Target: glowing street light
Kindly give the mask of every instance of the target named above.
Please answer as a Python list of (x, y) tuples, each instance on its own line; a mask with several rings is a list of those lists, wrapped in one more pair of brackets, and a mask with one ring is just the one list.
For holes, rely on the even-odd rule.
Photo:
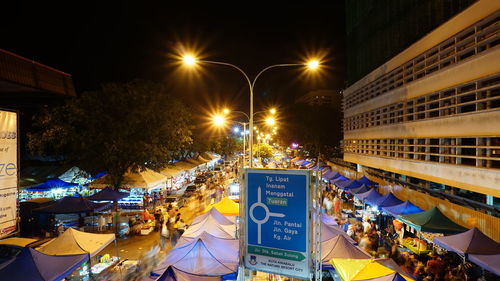
[(225, 124), (225, 120), (224, 116), (220, 115), (216, 115), (214, 116), (213, 117), (213, 124), (218, 127), (221, 127)]
[(184, 64), (189, 65), (187, 66), (192, 66), (196, 64), (197, 63), (197, 59), (194, 56), (190, 55), (184, 55), (182, 59)]
[(272, 126), (274, 126), (276, 122), (275, 118), (271, 117), (268, 117), (265, 121), (267, 125)]
[[(185, 65), (192, 66), (198, 63), (204, 63), (220, 65), (228, 66), (236, 69), (243, 74), (249, 86), (250, 98), (250, 106), (249, 123), (249, 127), (252, 128), (254, 123), (253, 120), (254, 113), (253, 110), (253, 96), (255, 84), (261, 74), (270, 69), (280, 67), (284, 67), (307, 66), (308, 69), (314, 70), (319, 67), (319, 61), (315, 60), (304, 64), (277, 64), (266, 67), (259, 72), (252, 81), (249, 77), (242, 69), (235, 65), (230, 63), (216, 61), (202, 60), (197, 60), (194, 56), (190, 55), (184, 55), (182, 59)], [(250, 167), (253, 167), (253, 130), (250, 130), (249, 142), (250, 150)]]
[(318, 68), (320, 64), (318, 60), (312, 60), (307, 63), (307, 67), (312, 70), (314, 70)]

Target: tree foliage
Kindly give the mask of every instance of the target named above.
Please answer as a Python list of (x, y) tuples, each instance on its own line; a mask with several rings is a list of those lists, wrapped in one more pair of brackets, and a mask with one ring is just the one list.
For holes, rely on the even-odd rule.
[(270, 158), (274, 155), (272, 146), (266, 143), (257, 143), (259, 144), (254, 144), (252, 148), (253, 148), (253, 152), (254, 156), (257, 156), (261, 158)]
[(70, 100), (62, 106), (43, 110), (34, 121), (34, 125), (38, 130), (29, 134), (29, 141), (28, 145), (32, 153), (40, 155), (63, 155), (66, 160), (90, 172), (106, 171), (110, 175), (114, 185), (119, 186), (123, 174), (129, 169), (134, 172), (148, 168), (155, 170), (162, 168), (179, 152), (186, 149), (192, 141), (190, 127), (191, 116), (185, 106), (177, 99), (165, 91), (163, 85), (139, 80), (123, 84), (111, 83), (103, 85), (100, 90), (87, 92), (76, 98)]
[(209, 148), (208, 150), (215, 152), (226, 157), (236, 152), (238, 152), (242, 150), (242, 148), (241, 144), (235, 137), (229, 136), (214, 136), (209, 139)]

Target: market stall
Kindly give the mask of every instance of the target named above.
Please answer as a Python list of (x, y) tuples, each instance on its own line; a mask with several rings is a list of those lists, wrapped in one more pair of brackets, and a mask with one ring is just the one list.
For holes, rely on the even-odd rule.
[(420, 209), (420, 208), (409, 201), (408, 200), (404, 202), (397, 205), (382, 207), (382, 210), (387, 213), (392, 215), (393, 216), (411, 214), (423, 212), (424, 210)]
[[(78, 231), (69, 227), (63, 234), (36, 249), (43, 253), (51, 255), (66, 255), (85, 254), (92, 258), (99, 254), (103, 249), (115, 240), (115, 234), (97, 234)], [(95, 258), (90, 264), (90, 272), (95, 275), (115, 265), (119, 262), (119, 257), (115, 256), (110, 256), (110, 254), (106, 254)], [(88, 270), (83, 270), (77, 274), (80, 275), (88, 275)]]
[(181, 238), (184, 237), (196, 237), (200, 236), (204, 232), (205, 232), (215, 237), (227, 239), (234, 239), (236, 236), (236, 225), (234, 224), (224, 225), (220, 224), (213, 218), (209, 216), (204, 219), (198, 223), (193, 225), (186, 229)]
[(330, 239), (326, 240), (321, 243), (321, 251), (323, 266), (322, 266), (324, 270), (332, 269), (329, 261), (334, 258), (362, 259), (367, 259), (371, 258), (371, 256), (356, 246), (355, 246), (342, 235), (338, 235)]
[(58, 177), (60, 179), (66, 182), (74, 183), (80, 185), (85, 185), (92, 181), (92, 177), (91, 177), (90, 173), (87, 172), (75, 166), (72, 167)]
[(212, 204), (211, 204), (205, 208), (204, 212), (208, 212), (211, 208), (215, 208), (222, 214), (226, 216), (238, 216), (239, 214), (239, 204), (235, 202), (228, 197), (223, 197), (218, 203)]
[(333, 258), (330, 262), (343, 281), (360, 280), (380, 281), (407, 280), (409, 281), (414, 280), (403, 272), (391, 259), (360, 259), (338, 258)]
[(219, 212), (216, 208), (212, 208), (207, 212), (203, 213), (203, 214), (196, 217), (195, 217), (191, 223), (191, 226), (195, 225), (199, 223), (202, 223), (209, 217), (216, 221), (218, 224), (225, 225), (231, 225), (235, 224), (235, 222), (234, 217), (226, 216), (225, 216)]
[(237, 272), (239, 261), (239, 240), (231, 240), (219, 239), (207, 233), (202, 233), (200, 236), (171, 250), (167, 258), (158, 265), (153, 271), (155, 274), (162, 275), (160, 278), (161, 279), (169, 267), (173, 267), (186, 273), (201, 276), (221, 276)]
[(58, 178), (50, 179), (45, 182), (25, 189), (20, 191), (19, 196), (20, 202), (25, 201), (33, 199), (44, 198), (49, 198), (58, 199), (62, 198), (66, 196), (71, 196), (77, 193), (79, 185), (78, 184), (64, 181)]
[(407, 224), (419, 231), (433, 233), (454, 234), (462, 232), (469, 230), (468, 229), (452, 221), (447, 217), (436, 207), (435, 207), (427, 211), (406, 215), (399, 215), (398, 218)]
[(43, 281), (57, 281), (62, 280), (69, 275), (86, 261), (89, 259), (88, 254), (64, 255), (48, 255), (31, 248), (23, 248), (13, 261), (9, 263), (4, 267), (0, 269), (0, 278), (4, 280)]

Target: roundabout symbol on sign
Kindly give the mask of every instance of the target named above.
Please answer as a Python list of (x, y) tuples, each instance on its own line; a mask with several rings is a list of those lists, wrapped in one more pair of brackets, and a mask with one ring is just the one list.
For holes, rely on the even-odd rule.
[[(269, 220), (270, 217), (281, 217), (279, 218), (285, 217), (285, 215), (281, 213), (271, 213), (267, 205), (263, 204), (261, 198), (261, 188), (259, 185), (258, 190), (258, 195), (257, 193), (258, 198), (257, 202), (254, 203), (250, 206), (249, 213), (251, 220), (257, 224), (258, 244), (261, 244), (261, 225), (265, 223)], [(265, 216), (261, 219), (257, 219), (254, 215), (254, 211), (256, 207), (260, 207), (263, 208), (265, 212)]]

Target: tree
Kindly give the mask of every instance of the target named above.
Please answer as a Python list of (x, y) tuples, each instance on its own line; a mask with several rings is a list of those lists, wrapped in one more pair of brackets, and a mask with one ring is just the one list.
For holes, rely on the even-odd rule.
[(229, 136), (215, 136), (210, 139), (210, 150), (226, 157), (234, 153), (242, 150), (242, 148), (241, 144), (235, 137)]
[(270, 158), (274, 155), (272, 146), (266, 143), (259, 143), (253, 145), (253, 152), (254, 156), (257, 156), (261, 158)]
[(163, 167), (181, 151), (185, 150), (192, 141), (190, 127), (191, 116), (185, 106), (177, 99), (165, 91), (163, 85), (139, 80), (123, 84), (111, 83), (103, 85), (99, 91), (84, 92), (81, 96), (70, 100), (62, 106), (43, 110), (35, 120), (35, 127), (39, 129), (29, 134), (29, 147), (31, 152), (40, 155), (63, 155), (65, 160), (83, 169), (93, 173), (106, 171), (109, 175), (115, 188), (120, 185), (124, 173), (129, 169), (134, 172), (150, 168), (156, 171)]

